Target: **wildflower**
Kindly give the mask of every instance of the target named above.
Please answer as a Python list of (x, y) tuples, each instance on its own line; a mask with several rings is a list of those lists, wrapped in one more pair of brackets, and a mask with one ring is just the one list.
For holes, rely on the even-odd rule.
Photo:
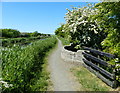
[[(2, 85), (6, 88), (12, 87), (14, 85), (12, 84), (8, 84), (8, 82), (3, 81), (1, 77), (0, 79), (0, 84), (4, 84)], [(0, 89), (2, 88), (1, 86)]]

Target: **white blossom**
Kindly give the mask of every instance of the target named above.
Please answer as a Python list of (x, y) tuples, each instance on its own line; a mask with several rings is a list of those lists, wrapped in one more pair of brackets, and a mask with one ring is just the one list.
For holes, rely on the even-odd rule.
[(90, 41), (91, 38), (89, 37), (86, 38)]
[[(12, 87), (14, 85), (12, 84), (8, 84), (8, 82), (2, 80), (2, 78), (0, 78), (0, 84), (1, 84), (6, 88)], [(0, 88), (2, 88), (1, 86)]]

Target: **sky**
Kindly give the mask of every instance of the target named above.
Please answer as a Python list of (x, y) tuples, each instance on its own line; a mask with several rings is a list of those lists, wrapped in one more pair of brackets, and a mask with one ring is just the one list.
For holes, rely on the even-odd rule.
[[(76, 6), (74, 7), (80, 6), (82, 7), (87, 5), (89, 3), (83, 2), (2, 2), (2, 5), (0, 2), (0, 4), (2, 7), (0, 10), (2, 9), (2, 15), (1, 14), (0, 17), (2, 16), (2, 27), (0, 24), (0, 28), (8, 28), (16, 29), (20, 31), (21, 32), (31, 32), (38, 31), (39, 33), (54, 34), (54, 31), (59, 27), (61, 23), (65, 23), (65, 21), (64, 17), (67, 12), (66, 8), (71, 9), (71, 5)], [(10, 0), (12, 1), (14, 0)], [(1, 21), (1, 17), (0, 19)]]
[(3, 2), (98, 2), (100, 0), (0, 0)]

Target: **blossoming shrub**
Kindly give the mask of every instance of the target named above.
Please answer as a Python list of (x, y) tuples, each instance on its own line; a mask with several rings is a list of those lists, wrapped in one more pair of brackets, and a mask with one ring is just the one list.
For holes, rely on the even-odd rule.
[[(118, 2), (104, 2), (98, 3), (94, 5), (90, 4), (86, 7), (81, 7), (83, 8), (77, 7), (79, 8), (75, 7), (74, 6), (72, 10), (67, 9), (68, 11), (68, 12), (65, 17), (66, 19), (66, 25), (65, 23), (62, 32), (67, 33), (68, 36), (67, 37), (70, 41), (76, 45), (85, 46), (95, 48), (112, 54), (116, 55), (117, 59), (109, 61), (107, 61), (111, 64), (117, 64), (115, 68), (116, 68), (117, 72), (116, 73), (118, 77), (117, 78), (120, 82), (120, 12), (117, 11), (120, 11), (120, 1), (118, 0)], [(107, 0), (103, 0), (105, 1)], [(106, 59), (105, 57), (104, 59)]]
[(93, 21), (89, 19), (91, 16), (96, 14), (97, 13), (96, 10), (92, 9), (92, 5), (90, 3), (88, 7), (79, 8), (73, 7), (73, 10), (68, 10), (68, 12), (65, 17), (66, 19), (66, 24), (64, 25), (63, 32), (69, 33), (68, 34), (69, 36), (68, 37), (71, 42), (77, 45), (78, 43), (81, 46), (86, 46), (96, 48), (98, 49), (102, 47), (101, 46), (100, 44), (106, 36), (106, 34), (101, 30), (99, 28), (95, 21)]

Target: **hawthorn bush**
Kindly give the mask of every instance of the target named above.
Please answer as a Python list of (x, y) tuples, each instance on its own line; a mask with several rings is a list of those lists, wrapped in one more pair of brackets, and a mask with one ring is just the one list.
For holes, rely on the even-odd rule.
[[(102, 2), (94, 4), (88, 4), (88, 6), (84, 7), (73, 7), (72, 10), (67, 9), (68, 11), (65, 16), (66, 22), (63, 27), (62, 32), (63, 32), (68, 36), (64, 37), (66, 38), (72, 43), (75, 45), (80, 47), (85, 46), (101, 50), (102, 51), (116, 55), (117, 58), (115, 60), (107, 61), (111, 64), (116, 64), (117, 73), (115, 73), (119, 76), (116, 78), (120, 81), (120, 44), (120, 7), (120, 2), (119, 0), (116, 2)], [(104, 0), (106, 1), (108, 0)]]

